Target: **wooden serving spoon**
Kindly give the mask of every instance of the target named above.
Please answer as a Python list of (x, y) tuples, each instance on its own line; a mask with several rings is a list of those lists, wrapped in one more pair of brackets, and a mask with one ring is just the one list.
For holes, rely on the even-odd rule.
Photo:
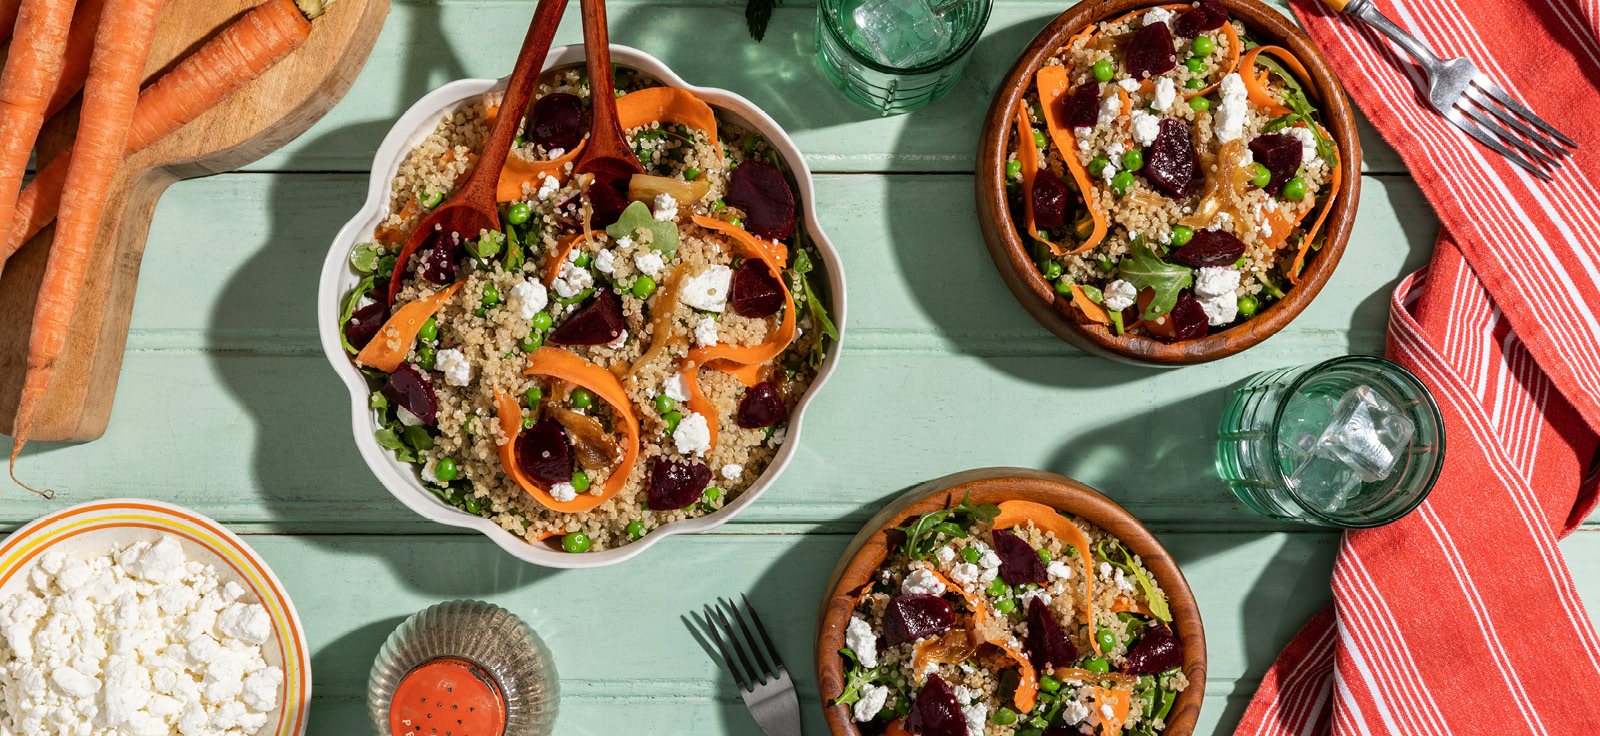
[(591, 123), (588, 141), (573, 170), (575, 174), (592, 173), (598, 182), (612, 183), (645, 172), (626, 139), (618, 121), (604, 0), (580, 0), (586, 59), (591, 93)]
[[(497, 184), (510, 146), (528, 106), (531, 95), (568, 0), (540, 0), (521, 49), (488, 139), (470, 176), (457, 193), (422, 219), (399, 253), (388, 287), (387, 304), (392, 306), (411, 257), (435, 232), (458, 233), (464, 240), (473, 238), (484, 229), (502, 231), (496, 195)], [(606, 88), (610, 90), (611, 84), (607, 74)]]

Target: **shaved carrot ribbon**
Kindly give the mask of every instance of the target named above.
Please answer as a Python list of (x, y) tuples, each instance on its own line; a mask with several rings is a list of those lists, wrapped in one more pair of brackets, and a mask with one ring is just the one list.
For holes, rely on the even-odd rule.
[[(1037, 89), (1050, 137), (1060, 152), (1080, 191), (1094, 224), (1093, 230), (1089, 237), (1076, 248), (1066, 253), (1077, 254), (1093, 249), (1104, 238), (1108, 229), (1105, 214), (1099, 211), (1093, 200), (1093, 189), (1089, 176), (1077, 157), (1075, 138), (1069, 129), (1065, 127), (1059, 117), (1060, 98), (1068, 92), (1068, 70), (1062, 66), (1047, 66), (1041, 68), (1036, 76)], [(1019, 140), (1019, 149), (1031, 142)], [(1062, 254), (1061, 250), (1052, 244), (1052, 248), (1058, 255)]]
[(625, 439), (623, 457), (598, 493), (584, 493), (567, 502), (558, 501), (544, 488), (521, 473), (515, 454), (515, 440), (521, 429), (521, 411), (514, 398), (496, 391), (498, 420), (506, 442), (499, 446), (499, 457), (506, 474), (542, 505), (559, 512), (578, 513), (596, 508), (617, 494), (627, 482), (637, 461), (640, 441), (639, 425), (626, 392), (620, 380), (611, 372), (568, 351), (546, 346), (529, 355), (525, 375), (541, 375), (566, 381), (593, 392), (611, 406), (621, 426)]
[(371, 340), (358, 354), (355, 359), (357, 364), (391, 373), (395, 371), (414, 345), (422, 325), (447, 302), (462, 286), (465, 282), (458, 282), (429, 296), (404, 305), (390, 317)]
[(719, 418), (714, 406), (705, 397), (700, 388), (698, 379), (699, 365), (692, 361), (686, 361), (682, 366), (681, 371), (687, 396), (686, 405), (691, 412), (699, 414), (706, 419), (709, 432), (709, 444), (713, 449), (716, 445), (718, 437)]
[(905, 717), (900, 717), (892, 721), (885, 727), (884, 736), (913, 736), (905, 729)]
[[(386, 224), (375, 232), (375, 240), (385, 244), (392, 248), (402, 245), (406, 242), (406, 234), (396, 227)], [(404, 206), (398, 215), (402, 222), (414, 218), (417, 214), (420, 204), (414, 195)]]
[[(1094, 690), (1094, 711), (1102, 714), (1101, 725), (1101, 733), (1105, 736), (1113, 736), (1120, 734), (1128, 716), (1132, 692), (1128, 689), (1120, 687), (1108, 689), (1096, 686)], [(1113, 715), (1108, 718), (1104, 717), (1104, 710), (1108, 705)]]
[[(1030, 660), (1020, 652), (1001, 641), (990, 639), (986, 642), (995, 646), (1016, 662), (1020, 677), (1013, 701), (1020, 711), (1026, 713), (1031, 711), (1036, 699), (1038, 688), (1037, 673)], [(958, 585), (931, 566), (926, 569), (950, 591), (955, 592), (963, 598), (971, 612), (975, 631), (981, 632), (987, 628), (988, 615), (987, 608), (982, 599), (962, 586)]]
[[(1343, 165), (1341, 160), (1330, 172), (1329, 194), (1322, 204), (1322, 211), (1302, 239), (1295, 259), (1289, 273), (1289, 277), (1292, 284), (1298, 285), (1306, 256), (1313, 240), (1319, 232), (1332, 208), (1341, 186)], [(1338, 155), (1336, 146), (1334, 155)], [(1324, 136), (1328, 134), (1323, 130)]]
[(1038, 169), (1038, 155), (1037, 148), (1034, 144), (1034, 131), (1029, 121), (1026, 109), (1019, 104), (1016, 119), (1016, 125), (1018, 140), (1017, 154), (1021, 169), (1021, 181), (1024, 218), (1024, 230), (1029, 236), (1048, 246), (1055, 255), (1064, 254), (1065, 250), (1039, 233), (1035, 224), (1032, 199), (1032, 192)]
[(1114, 601), (1109, 610), (1113, 613), (1132, 612), (1147, 616), (1153, 616), (1153, 614), (1145, 604), (1134, 601), (1123, 595), (1119, 595)]
[(579, 242), (604, 231), (592, 230), (591, 231), (574, 233), (560, 240), (546, 262), (543, 282), (548, 288), (559, 275), (562, 266), (566, 261), (571, 250)]
[[(1085, 590), (1084, 622), (1093, 632), (1093, 566), (1088, 538), (1078, 526), (1058, 513), (1055, 508), (1039, 503), (1020, 500), (1009, 500), (999, 504), (1000, 512), (993, 522), (994, 530), (1018, 527), (1030, 521), (1037, 530), (1053, 533), (1059, 540), (1075, 548), (1084, 566)], [(1091, 636), (1091, 641), (1097, 654), (1103, 654), (1096, 638)]]
[(548, 177), (554, 178), (558, 185), (563, 185), (569, 180), (567, 165), (575, 162), (587, 141), (582, 141), (570, 151), (555, 159), (540, 161), (532, 161), (512, 155), (507, 156), (498, 180), (496, 190), (496, 201), (501, 202), (512, 202), (523, 199), (524, 184), (540, 185), (543, 178)]
[(1092, 321), (1101, 324), (1111, 324), (1111, 320), (1108, 312), (1105, 307), (1092, 301), (1080, 285), (1074, 284), (1070, 286), (1072, 293), (1072, 303), (1088, 318)]
[(1259, 76), (1254, 73), (1255, 61), (1260, 54), (1265, 53), (1275, 57), (1304, 85), (1310, 78), (1307, 70), (1289, 50), (1278, 46), (1259, 46), (1246, 52), (1240, 60), (1240, 73), (1246, 89), (1249, 101), (1266, 109), (1271, 116), (1276, 117), (1292, 112), (1289, 108), (1272, 99), (1266, 92), (1264, 85), (1268, 76), (1265, 71)]

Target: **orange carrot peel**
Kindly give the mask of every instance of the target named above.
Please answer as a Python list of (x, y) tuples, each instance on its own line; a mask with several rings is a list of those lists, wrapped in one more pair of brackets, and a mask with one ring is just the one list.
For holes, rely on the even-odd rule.
[[(1014, 661), (1019, 671), (1019, 683), (1015, 692), (1013, 701), (1021, 713), (1031, 712), (1036, 699), (1038, 690), (1037, 673), (1030, 660), (1023, 654), (1003, 641), (990, 639), (986, 642), (999, 649), (1009, 658)], [(950, 591), (955, 592), (962, 597), (971, 613), (975, 631), (983, 631), (988, 618), (988, 609), (983, 600), (974, 593), (957, 584), (934, 568), (927, 566), (926, 570)]]
[(1032, 190), (1038, 171), (1038, 155), (1034, 140), (1034, 132), (1025, 109), (1019, 105), (1017, 113), (1018, 158), (1021, 168), (1021, 186), (1024, 214), (1024, 229), (1029, 236), (1049, 247), (1053, 254), (1061, 255), (1067, 252), (1063, 247), (1043, 236), (1038, 230), (1034, 221)]
[(525, 183), (540, 186), (542, 178), (549, 177), (554, 178), (559, 185), (564, 185), (568, 179), (568, 165), (574, 163), (584, 147), (586, 141), (582, 141), (558, 158), (542, 161), (532, 161), (513, 155), (508, 155), (501, 171), (496, 188), (496, 201), (501, 202), (511, 202), (523, 199)]
[(1079, 309), (1087, 318), (1096, 323), (1110, 325), (1112, 321), (1105, 307), (1091, 300), (1081, 285), (1073, 284), (1071, 288), (1073, 305)]
[(739, 227), (722, 221), (695, 215), (693, 223), (728, 235), (747, 258), (755, 258), (764, 262), (783, 290), (784, 300), (784, 315), (778, 328), (763, 342), (752, 346), (741, 346), (726, 344), (696, 348), (690, 351), (688, 360), (696, 364), (721, 370), (723, 365), (758, 365), (778, 357), (793, 341), (796, 331), (796, 310), (792, 295), (782, 276), (782, 270), (787, 260), (787, 252), (782, 244), (757, 238)]
[(394, 313), (355, 358), (356, 363), (388, 373), (394, 372), (411, 350), (424, 323), (438, 311), (462, 286), (465, 282), (457, 282), (424, 298), (406, 304)]
[(571, 501), (557, 501), (545, 487), (523, 475), (517, 462), (515, 444), (522, 422), (521, 409), (514, 398), (496, 390), (497, 415), (504, 441), (498, 448), (499, 459), (506, 474), (537, 501), (551, 510), (566, 513), (578, 513), (592, 510), (615, 496), (627, 482), (638, 459), (640, 442), (639, 424), (621, 381), (611, 372), (568, 351), (546, 346), (530, 354), (524, 374), (546, 376), (566, 381), (591, 391), (612, 407), (625, 437), (623, 457), (599, 491), (579, 494)]
[(543, 283), (548, 287), (559, 277), (562, 266), (566, 262), (570, 252), (577, 243), (597, 234), (603, 233), (603, 231), (594, 230), (590, 231), (574, 233), (560, 240), (546, 262)]
[[(1023, 526), (1030, 522), (1036, 529), (1054, 534), (1056, 538), (1076, 549), (1085, 569), (1084, 581), (1086, 597), (1083, 612), (1083, 622), (1093, 630), (1093, 602), (1094, 598), (1093, 581), (1093, 567), (1089, 541), (1084, 532), (1074, 523), (1062, 516), (1052, 507), (1031, 501), (1009, 500), (998, 504), (1001, 513), (993, 521), (993, 528), (997, 530)], [(1097, 654), (1102, 654), (1098, 641), (1091, 637), (1091, 641)]]
[[(1107, 688), (1096, 686), (1093, 691), (1094, 711), (1101, 714), (1101, 735), (1106, 736), (1114, 736), (1120, 734), (1128, 716), (1132, 693), (1129, 689), (1123, 687)], [(1109, 706), (1113, 716), (1108, 718), (1104, 717), (1105, 708)]]
[[(1063, 159), (1077, 184), (1094, 224), (1093, 230), (1088, 238), (1076, 248), (1065, 253), (1075, 254), (1085, 252), (1095, 247), (1106, 235), (1108, 227), (1105, 214), (1099, 211), (1093, 200), (1093, 189), (1089, 175), (1078, 160), (1075, 138), (1060, 118), (1060, 98), (1069, 91), (1068, 70), (1062, 66), (1045, 66), (1040, 69), (1036, 77), (1037, 90), (1051, 140), (1060, 151)], [(1019, 150), (1030, 141), (1019, 141)], [(1058, 255), (1062, 253), (1056, 246), (1051, 245)]]
[(1254, 69), (1255, 63), (1260, 54), (1265, 53), (1276, 58), (1303, 83), (1310, 79), (1308, 72), (1289, 50), (1278, 46), (1259, 46), (1244, 53), (1240, 60), (1240, 75), (1246, 89), (1248, 101), (1266, 109), (1269, 115), (1275, 117), (1291, 113), (1290, 109), (1274, 100), (1266, 91), (1265, 86), (1268, 74), (1264, 71), (1258, 76)]

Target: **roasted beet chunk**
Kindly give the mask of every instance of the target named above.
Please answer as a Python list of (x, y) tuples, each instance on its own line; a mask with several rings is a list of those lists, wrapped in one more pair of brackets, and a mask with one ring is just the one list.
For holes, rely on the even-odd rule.
[(1188, 289), (1179, 292), (1175, 305), (1168, 317), (1174, 321), (1175, 340), (1189, 340), (1201, 338), (1207, 334), (1209, 321), (1202, 307)]
[(427, 242), (428, 249), (422, 260), (422, 278), (435, 285), (444, 285), (454, 281), (457, 273), (457, 263), (462, 251), (462, 243), (459, 234), (453, 231), (439, 231), (432, 233)]
[(768, 427), (784, 419), (786, 415), (786, 409), (782, 399), (772, 382), (765, 381), (748, 389), (738, 407), (737, 420), (739, 426), (748, 429)]
[(649, 508), (654, 511), (663, 511), (681, 509), (699, 500), (712, 478), (712, 471), (702, 463), (694, 461), (675, 461), (657, 456), (653, 461), (650, 482), (647, 493)]
[(394, 372), (390, 374), (381, 392), (387, 399), (408, 411), (428, 426), (433, 426), (437, 419), (437, 404), (435, 394), (422, 370), (410, 363), (401, 363)]
[(1298, 170), (1302, 159), (1302, 146), (1299, 139), (1288, 134), (1276, 133), (1256, 137), (1249, 145), (1254, 160), (1267, 168), (1272, 176), (1264, 189), (1269, 195), (1279, 196), (1288, 180), (1292, 178)]
[(1035, 549), (1013, 533), (1003, 530), (994, 530), (993, 535), (995, 551), (1000, 560), (999, 576), (1006, 584), (1015, 585), (1027, 583), (1048, 583), (1046, 567)]
[(1200, 182), (1201, 174), (1190, 131), (1182, 121), (1174, 118), (1166, 118), (1161, 121), (1158, 134), (1145, 151), (1146, 163), (1141, 173), (1158, 190), (1172, 198), (1184, 198)]
[(1173, 30), (1178, 37), (1193, 38), (1199, 36), (1202, 32), (1218, 29), (1229, 20), (1229, 15), (1222, 3), (1215, 0), (1207, 0), (1194, 9), (1180, 15), (1173, 21)]
[[(1100, 106), (1099, 83), (1092, 81), (1083, 84), (1061, 99), (1063, 120), (1068, 128), (1093, 127), (1098, 121)], [(1023, 144), (1033, 144), (1030, 140)]]
[(1181, 644), (1170, 629), (1164, 624), (1157, 622), (1148, 627), (1142, 637), (1134, 643), (1127, 655), (1123, 671), (1128, 674), (1136, 675), (1153, 674), (1165, 671), (1184, 664)]
[(515, 447), (517, 464), (522, 473), (530, 479), (549, 485), (572, 481), (573, 467), (571, 451), (567, 433), (560, 423), (553, 419), (547, 418), (518, 433)]
[[(596, 229), (602, 229), (615, 223), (630, 202), (618, 188), (617, 183), (596, 181), (586, 191), (592, 210), (590, 225)], [(625, 181), (621, 186), (626, 187)]]
[(562, 149), (570, 152), (580, 141), (585, 127), (582, 120), (584, 107), (578, 97), (568, 93), (551, 93), (543, 96), (533, 104), (528, 123), (528, 130), (531, 141), (548, 149)]
[(1125, 68), (1128, 74), (1136, 80), (1146, 75), (1154, 77), (1172, 69), (1176, 66), (1176, 61), (1171, 30), (1165, 22), (1157, 22), (1145, 26), (1133, 34), (1126, 47)]
[(1197, 268), (1210, 266), (1215, 267), (1230, 265), (1243, 256), (1246, 249), (1245, 244), (1232, 234), (1221, 230), (1201, 230), (1194, 232), (1189, 242), (1169, 255), (1171, 261)]
[(796, 206), (794, 195), (787, 179), (779, 169), (764, 162), (747, 160), (736, 167), (730, 179), (728, 192), (725, 198), (727, 203), (745, 212), (744, 225), (751, 232), (764, 238), (779, 240), (789, 237), (794, 231)]
[(1037, 670), (1043, 671), (1047, 667), (1063, 667), (1071, 665), (1078, 657), (1076, 646), (1050, 610), (1037, 596), (1030, 600), (1027, 612), (1028, 630), (1025, 645), (1030, 660)]
[(961, 714), (961, 704), (956, 701), (956, 694), (939, 675), (928, 675), (928, 684), (922, 686), (922, 690), (911, 703), (911, 712), (906, 714), (906, 731), (921, 736), (967, 736), (967, 717)]
[(549, 336), (549, 341), (554, 344), (569, 345), (600, 345), (612, 342), (625, 332), (625, 322), (619, 296), (608, 287), (601, 286), (595, 295)]
[(1044, 228), (1054, 228), (1065, 227), (1067, 220), (1067, 211), (1072, 195), (1061, 180), (1048, 171), (1042, 169), (1037, 172), (1033, 182), (1031, 196), (1035, 225)]
[(350, 344), (358, 350), (364, 348), (379, 331), (387, 318), (388, 311), (380, 301), (355, 310), (344, 328), (346, 338)]
[(776, 313), (784, 304), (782, 285), (764, 261), (756, 258), (746, 258), (734, 272), (730, 289), (729, 298), (734, 313), (751, 318), (762, 318)]
[(891, 599), (885, 611), (883, 621), (883, 632), (887, 645), (891, 647), (904, 643), (914, 642), (944, 632), (954, 625), (955, 617), (951, 605), (939, 596), (924, 594), (911, 594), (907, 593)]

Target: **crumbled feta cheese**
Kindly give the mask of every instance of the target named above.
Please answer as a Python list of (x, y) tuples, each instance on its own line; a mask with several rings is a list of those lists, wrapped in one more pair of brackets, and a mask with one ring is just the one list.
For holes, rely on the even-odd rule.
[(1148, 26), (1157, 23), (1168, 23), (1172, 20), (1173, 16), (1172, 12), (1166, 8), (1156, 7), (1146, 12), (1143, 21), (1143, 26)]
[(1113, 121), (1120, 115), (1122, 108), (1120, 99), (1115, 95), (1110, 95), (1101, 100), (1097, 123), (1102, 125), (1107, 124)]
[(562, 482), (551, 485), (550, 494), (556, 501), (565, 503), (574, 500), (577, 494), (577, 490), (573, 484), (569, 482)]
[(635, 256), (635, 265), (641, 272), (654, 278), (660, 276), (665, 269), (665, 263), (659, 253), (654, 250), (650, 250)]
[(1065, 722), (1069, 725), (1075, 725), (1080, 723), (1088, 717), (1089, 713), (1088, 709), (1083, 703), (1076, 700), (1064, 701), (1064, 706), (1062, 712), (1062, 716)]
[(612, 250), (605, 249), (598, 252), (594, 258), (594, 262), (596, 269), (605, 274), (613, 274), (615, 270), (615, 256)]
[(1202, 299), (1198, 300), (1201, 307), (1208, 319), (1208, 323), (1212, 326), (1219, 326), (1231, 323), (1237, 316), (1237, 298), (1232, 292), (1212, 299)]
[(679, 452), (685, 455), (694, 455), (699, 456), (711, 449), (711, 441), (709, 425), (706, 417), (696, 412), (691, 412), (680, 421), (678, 426), (672, 434), (674, 441)]
[(725, 480), (731, 481), (735, 481), (742, 477), (744, 469), (741, 464), (731, 463), (722, 466), (721, 473)]
[(1109, 310), (1119, 312), (1133, 305), (1137, 296), (1137, 291), (1132, 284), (1122, 279), (1116, 279), (1107, 285), (1102, 292), (1104, 305)]
[(1100, 577), (1109, 579), (1112, 576), (1113, 568), (1108, 562), (1101, 562), (1098, 568), (1099, 574)]
[(454, 386), (467, 386), (472, 379), (473, 367), (464, 354), (459, 349), (447, 348), (436, 352), (435, 367), (443, 373), (447, 384)]
[[(564, 148), (553, 148), (548, 150), (548, 155), (551, 160), (557, 159), (565, 155), (566, 152)], [(585, 94), (580, 96), (586, 96)]]
[(935, 552), (935, 556), (939, 561), (941, 565), (949, 565), (955, 558), (957, 553), (953, 546), (947, 545), (941, 547)]
[(984, 736), (986, 724), (988, 719), (988, 707), (986, 703), (978, 702), (962, 707), (962, 713), (966, 721), (968, 736)]
[(697, 275), (684, 280), (680, 288), (680, 301), (693, 308), (713, 312), (722, 312), (725, 307), (733, 271), (726, 265), (714, 265)]
[(676, 219), (678, 211), (678, 203), (669, 193), (658, 193), (654, 199), (653, 216), (656, 221), (669, 222)]
[(560, 184), (556, 177), (542, 174), (540, 186), (537, 192), (537, 196), (542, 200), (549, 200), (560, 188)]
[(1099, 709), (1103, 719), (1111, 719), (1115, 717), (1114, 709), (1108, 704), (1102, 704)]
[(1124, 78), (1118, 82), (1118, 85), (1125, 91), (1131, 94), (1137, 91), (1142, 85), (1141, 81), (1129, 78)]
[(1123, 570), (1117, 569), (1115, 573), (1114, 580), (1117, 587), (1127, 592), (1135, 592), (1134, 584), (1128, 580)]
[(1239, 287), (1241, 276), (1240, 272), (1230, 267), (1213, 267), (1207, 266), (1199, 269), (1196, 273), (1194, 291), (1196, 297), (1200, 299), (1214, 298), (1226, 294), (1231, 294)]
[(257, 645), (264, 643), (271, 636), (271, 626), (270, 619), (264, 607), (254, 603), (242, 603), (234, 602), (218, 614), (217, 629), (226, 636)]
[(959, 705), (966, 705), (980, 698), (982, 695), (981, 691), (966, 687), (958, 683), (951, 683), (949, 686)]
[(860, 698), (852, 706), (852, 715), (857, 722), (865, 722), (873, 720), (886, 704), (889, 691), (886, 686), (869, 683), (865, 683), (860, 690)]
[(634, 243), (631, 237), (625, 235), (615, 239), (615, 243), (618, 249), (625, 250), (632, 248)]
[(950, 570), (950, 578), (957, 582), (970, 587), (979, 580), (982, 570), (975, 564), (962, 562), (954, 565)]
[(687, 382), (684, 376), (680, 371), (672, 374), (662, 382), (662, 392), (668, 397), (676, 401), (683, 402), (688, 400), (688, 391)]
[(1248, 112), (1247, 93), (1241, 77), (1236, 72), (1224, 76), (1219, 86), (1220, 102), (1217, 107), (1214, 116), (1215, 137), (1222, 143), (1230, 142), (1241, 137)]
[(1136, 109), (1132, 114), (1132, 134), (1136, 144), (1142, 147), (1149, 146), (1160, 133), (1160, 118)]
[(1066, 580), (1072, 579), (1074, 573), (1071, 567), (1060, 560), (1056, 560), (1049, 563), (1046, 570), (1049, 576)]
[(787, 427), (780, 427), (770, 436), (767, 443), (770, 447), (775, 448), (781, 447), (785, 443), (787, 436)]
[[(548, 290), (545, 285), (536, 279), (529, 279), (515, 284), (510, 291), (510, 300), (516, 305), (523, 320), (530, 320), (548, 306)], [(604, 255), (610, 251), (602, 251)]]
[(1152, 104), (1157, 111), (1165, 111), (1169, 109), (1176, 98), (1176, 89), (1173, 80), (1167, 77), (1161, 77), (1156, 81), (1154, 98)]
[(1320, 161), (1317, 150), (1315, 133), (1308, 127), (1292, 127), (1287, 129), (1288, 133), (1296, 138), (1301, 142), (1302, 152), (1302, 164), (1310, 168)]
[(1053, 596), (1044, 590), (1036, 588), (1022, 592), (1018, 597), (1019, 610), (1025, 610), (1034, 598), (1040, 599), (1043, 604), (1049, 606), (1053, 600)]
[(697, 324), (693, 333), (695, 344), (704, 347), (710, 347), (718, 344), (718, 324), (716, 320), (710, 317), (704, 317)]
[(902, 584), (903, 593), (912, 594), (941, 595), (946, 591), (945, 585), (925, 566), (918, 566), (906, 575)]
[(863, 667), (870, 668), (876, 667), (878, 662), (877, 649), (877, 637), (873, 632), (868, 622), (859, 615), (852, 614), (851, 620), (847, 626), (845, 634), (845, 644), (855, 655), (857, 659)]

